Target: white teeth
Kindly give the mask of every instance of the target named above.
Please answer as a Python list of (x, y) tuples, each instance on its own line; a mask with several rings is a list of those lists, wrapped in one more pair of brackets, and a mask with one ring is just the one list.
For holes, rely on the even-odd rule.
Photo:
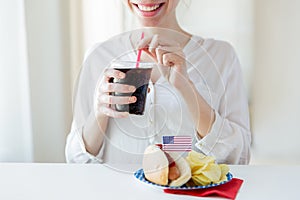
[(148, 6), (138, 5), (138, 8), (143, 11), (150, 12), (156, 10), (158, 8), (159, 8), (160, 5), (159, 4), (152, 6)]

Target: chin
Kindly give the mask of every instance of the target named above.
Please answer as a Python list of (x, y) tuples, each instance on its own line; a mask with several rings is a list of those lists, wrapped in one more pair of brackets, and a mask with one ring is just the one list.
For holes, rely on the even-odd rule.
[(140, 19), (139, 22), (140, 25), (144, 27), (159, 27), (163, 28), (163, 27), (160, 22), (160, 21), (153, 19), (149, 20), (151, 19), (144, 20), (146, 19)]
[(153, 23), (145, 22), (147, 23), (144, 22), (139, 23), (142, 25), (140, 26), (147, 27), (160, 27), (157, 23)]

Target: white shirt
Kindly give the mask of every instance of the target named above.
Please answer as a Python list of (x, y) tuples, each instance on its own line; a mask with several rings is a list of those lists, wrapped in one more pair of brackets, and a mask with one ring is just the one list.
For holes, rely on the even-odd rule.
[(165, 78), (161, 77), (155, 84), (149, 83), (150, 91), (147, 96), (145, 112), (143, 116), (130, 115), (129, 118), (121, 119), (110, 118), (102, 147), (98, 155), (94, 156), (86, 151), (82, 137), (85, 121), (94, 108), (94, 91), (104, 69), (109, 67), (110, 62), (114, 59), (128, 60), (135, 61), (136, 55), (129, 38), (131, 34), (125, 33), (100, 44), (98, 44), (87, 53), (78, 82), (77, 92), (74, 99), (74, 116), (71, 131), (68, 136), (66, 146), (66, 161), (73, 163), (106, 163), (111, 165), (140, 163), (145, 148), (150, 144), (161, 143), (162, 135), (190, 135), (194, 138), (193, 145), (194, 149), (215, 157), (218, 163), (247, 164), (250, 158), (250, 146), (251, 138), (247, 98), (243, 84), (239, 61), (232, 46), (225, 42), (193, 36), (183, 50), (186, 57), (188, 69), (188, 75), (200, 94), (215, 111), (215, 120), (209, 134), (202, 139), (198, 138), (196, 131), (187, 107), (180, 95), (168, 82)]

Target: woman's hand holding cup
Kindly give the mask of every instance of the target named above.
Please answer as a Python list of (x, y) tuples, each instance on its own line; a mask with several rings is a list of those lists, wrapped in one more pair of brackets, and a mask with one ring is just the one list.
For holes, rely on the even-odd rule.
[(118, 70), (112, 69), (106, 69), (103, 74), (103, 76), (101, 80), (96, 94), (97, 102), (97, 106), (96, 110), (98, 114), (103, 115), (105, 115), (114, 118), (123, 118), (128, 117), (129, 113), (130, 112), (122, 112), (116, 111), (114, 107), (115, 107), (116, 104), (128, 104), (135, 103), (137, 99), (135, 96), (115, 96), (112, 94), (117, 93), (133, 93), (136, 89), (134, 86), (130, 85), (115, 83), (110, 80), (117, 79), (124, 79), (126, 75), (126, 74)]

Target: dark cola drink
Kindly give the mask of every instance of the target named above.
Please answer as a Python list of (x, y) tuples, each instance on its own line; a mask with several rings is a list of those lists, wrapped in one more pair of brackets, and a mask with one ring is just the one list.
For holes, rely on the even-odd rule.
[(116, 104), (116, 110), (122, 112), (128, 112), (131, 114), (139, 115), (143, 115), (144, 113), (146, 101), (148, 90), (149, 81), (151, 76), (153, 65), (152, 63), (146, 64), (148, 63), (140, 63), (139, 67), (137, 69), (135, 65), (126, 68), (126, 66), (119, 66), (121, 67), (114, 66), (114, 69), (124, 72), (126, 75), (124, 79), (114, 79), (113, 82), (122, 84), (131, 85), (135, 86), (136, 90), (132, 93), (119, 93), (115, 92), (114, 95), (117, 96), (134, 96), (138, 99), (135, 103), (127, 104)]

